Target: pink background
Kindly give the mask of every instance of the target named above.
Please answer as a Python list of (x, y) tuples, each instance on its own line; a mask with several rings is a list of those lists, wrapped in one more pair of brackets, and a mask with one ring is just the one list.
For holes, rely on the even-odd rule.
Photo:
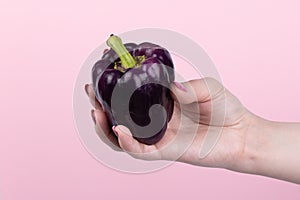
[(169, 3), (159, 0), (152, 0), (147, 3), (140, 1), (57, 1), (27, 1), (1, 0), (0, 5), (0, 89), (1, 93), (0, 116), (1, 121), (0, 130), (0, 194), (3, 200), (40, 199), (121, 199), (137, 198), (146, 199), (207, 199), (300, 199), (300, 187), (293, 184), (268, 178), (235, 173), (220, 169), (209, 169), (191, 166), (178, 163), (158, 172), (141, 175), (134, 175), (117, 172), (104, 166), (91, 157), (83, 147), (76, 132), (73, 120), (72, 101), (74, 82), (82, 64), (91, 51), (104, 41), (110, 33), (117, 33), (144, 27), (158, 27), (170, 29), (186, 35), (200, 44), (214, 61), (222, 77), (224, 84), (252, 111), (268, 119), (286, 121), (300, 121), (300, 95), (298, 83), (300, 62), (299, 58), (300, 46), (300, 24), (299, 1), (256, 0), (248, 1), (231, 0), (191, 1), (173, 1)]

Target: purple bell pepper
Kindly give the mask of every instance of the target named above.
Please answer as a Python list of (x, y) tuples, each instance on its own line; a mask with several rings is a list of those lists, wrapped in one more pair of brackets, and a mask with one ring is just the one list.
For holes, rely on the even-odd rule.
[[(164, 48), (158, 45), (146, 42), (140, 44), (130, 43), (123, 44), (120, 38), (112, 34), (107, 41), (107, 45), (112, 48), (105, 52), (100, 60), (95, 63), (92, 70), (92, 80), (95, 93), (97, 99), (100, 103), (106, 114), (110, 126), (121, 125), (128, 127), (133, 135), (138, 141), (148, 145), (157, 143), (164, 135), (173, 113), (174, 101), (171, 96), (171, 93), (168, 87), (174, 80), (174, 66), (169, 52)], [(154, 121), (159, 122), (156, 128), (148, 131), (140, 131), (145, 127)], [(152, 109), (152, 114), (150, 108), (156, 104), (161, 105), (163, 109)], [(113, 91), (117, 88), (118, 93), (113, 95)], [(116, 100), (111, 98), (116, 96)], [(116, 103), (112, 105), (113, 100)], [(128, 97), (128, 101), (124, 100)]]

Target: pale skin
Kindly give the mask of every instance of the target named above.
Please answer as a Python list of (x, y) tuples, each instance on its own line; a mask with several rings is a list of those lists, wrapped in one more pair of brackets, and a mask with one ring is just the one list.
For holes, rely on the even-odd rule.
[[(153, 160), (173, 160), (199, 166), (213, 167), (222, 168), (243, 173), (247, 173), (261, 175), (300, 184), (300, 123), (286, 123), (270, 121), (257, 116), (246, 109), (236, 97), (232, 94), (217, 81), (211, 78), (205, 78), (190, 81), (180, 84), (171, 84), (171, 90), (175, 101), (174, 112), (165, 135), (159, 142), (154, 145), (147, 145), (140, 143), (132, 137), (129, 129), (121, 125), (114, 127), (109, 127), (107, 123), (106, 115), (98, 101), (95, 98), (94, 92), (91, 85), (86, 85), (85, 89), (93, 106), (92, 115), (95, 121), (95, 129), (101, 139), (114, 150), (127, 152), (132, 156), (138, 159)], [(181, 115), (184, 115), (183, 130), (188, 134), (191, 127), (200, 126), (197, 130), (196, 135), (188, 149), (178, 159), (177, 154), (185, 147), (185, 143), (178, 141), (174, 144), (170, 143), (178, 131), (178, 123)], [(206, 157), (199, 159), (199, 153), (201, 144), (209, 126), (213, 130), (222, 128), (221, 134), (218, 141), (212, 150)], [(210, 123), (211, 109), (211, 104), (216, 105), (213, 111), (215, 115), (222, 115), (217, 105), (224, 106), (224, 101), (226, 101), (225, 109), (226, 113), (224, 123), (214, 124)], [(161, 150), (164, 144), (173, 145), (172, 150), (164, 151)], [(198, 106), (201, 114), (193, 112), (194, 106)], [(114, 137), (114, 131), (119, 137)]]

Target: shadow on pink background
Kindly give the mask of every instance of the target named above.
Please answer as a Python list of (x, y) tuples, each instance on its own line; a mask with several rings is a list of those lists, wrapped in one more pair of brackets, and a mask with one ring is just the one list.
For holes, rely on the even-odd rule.
[(0, 68), (0, 89), (1, 93), (0, 116), (1, 120), (0, 133), (0, 194), (3, 200), (40, 199), (133, 199), (229, 199), (300, 199), (300, 187), (294, 184), (258, 176), (240, 174), (220, 169), (208, 169), (178, 163), (155, 173), (140, 175), (134, 175), (117, 172), (102, 165), (90, 156), (83, 147), (77, 135), (73, 121), (72, 100), (74, 83), (82, 64), (91, 51), (104, 41), (110, 33), (118, 33), (134, 29), (148, 27), (159, 27), (172, 30), (186, 35), (201, 45), (213, 60), (221, 75), (223, 82), (252, 112), (272, 120), (289, 121), (300, 121), (299, 87), (300, 17), (299, 8), (300, 4), (297, 0), (275, 1), (268, 0), (262, 1), (215, 0), (209, 1), (174, 1), (170, 3), (154, 0), (144, 3), (140, 1), (87, 1), (83, 2), (71, 1), (11, 1), (5, 0), (0, 2)]

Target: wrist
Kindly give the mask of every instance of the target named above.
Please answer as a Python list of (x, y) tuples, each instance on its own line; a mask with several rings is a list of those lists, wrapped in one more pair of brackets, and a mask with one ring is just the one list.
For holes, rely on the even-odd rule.
[(235, 164), (231, 169), (232, 170), (245, 173), (255, 174), (259, 174), (262, 168), (263, 162), (268, 156), (269, 149), (270, 135), (272, 131), (272, 122), (257, 116), (249, 112), (247, 119), (245, 123), (247, 128), (245, 130), (242, 134), (241, 139), (241, 143), (239, 152), (238, 152)]
[(249, 141), (251, 152), (248, 157), (248, 159), (252, 160), (253, 164), (251, 170), (247, 173), (251, 173), (265, 176), (297, 183), (300, 183), (300, 169), (299, 171), (300, 158), (298, 155), (300, 148), (300, 140), (299, 136), (300, 124), (298, 123), (275, 122), (259, 118), (257, 118), (257, 128), (253, 132), (253, 138)]
[(300, 150), (300, 139), (299, 135), (300, 127), (300, 123), (293, 123), (275, 122), (267, 120), (251, 114), (248, 125), (249, 125), (247, 131), (243, 134), (245, 135), (240, 153), (236, 159), (238, 164), (233, 165), (234, 167), (228, 169), (245, 173), (261, 175), (278, 179), (285, 180), (300, 184), (300, 170), (299, 166), (300, 162), (300, 158), (298, 154)]

